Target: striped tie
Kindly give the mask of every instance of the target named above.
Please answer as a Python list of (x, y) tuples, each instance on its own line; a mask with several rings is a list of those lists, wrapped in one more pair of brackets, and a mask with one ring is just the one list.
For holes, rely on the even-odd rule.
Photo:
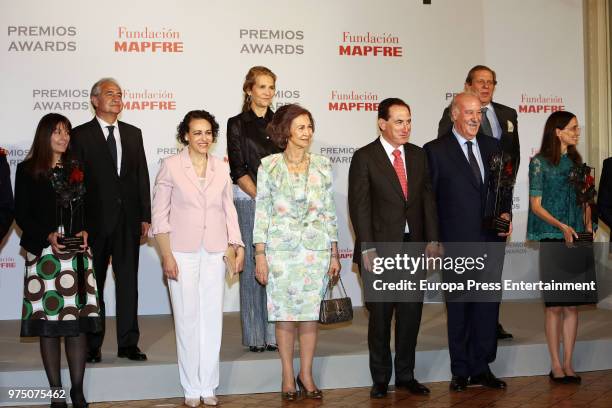
[(401, 158), (401, 152), (396, 148), (392, 153), (394, 157), (393, 166), (400, 182), (405, 200), (408, 196), (408, 190), (407, 179), (404, 164)]

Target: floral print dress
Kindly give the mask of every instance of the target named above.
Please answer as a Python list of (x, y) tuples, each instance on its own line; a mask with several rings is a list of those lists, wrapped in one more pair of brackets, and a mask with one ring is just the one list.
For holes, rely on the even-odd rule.
[(337, 232), (336, 217), (331, 178), (331, 166), (328, 159), (322, 156), (311, 154), (308, 172), (304, 174), (289, 173), (281, 154), (275, 154), (263, 159), (258, 175), (254, 238), (253, 243), (266, 243), (266, 254), (269, 270), (267, 292), (268, 321), (307, 321), (318, 320), (320, 304), (328, 281), (327, 273), (330, 263), (331, 242), (337, 242)]

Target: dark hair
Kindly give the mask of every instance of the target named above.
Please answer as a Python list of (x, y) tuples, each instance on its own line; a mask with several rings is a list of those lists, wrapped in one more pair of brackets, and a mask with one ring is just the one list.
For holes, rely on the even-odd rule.
[(387, 120), (389, 119), (389, 111), (392, 106), (403, 106), (407, 108), (410, 113), (411, 111), (410, 106), (401, 99), (399, 98), (387, 98), (379, 103), (378, 108), (378, 119), (382, 119)]
[(243, 101), (242, 112), (247, 112), (250, 108), (250, 97), (247, 92), (252, 89), (256, 82), (257, 77), (261, 75), (266, 75), (272, 77), (275, 83), (277, 78), (275, 74), (271, 70), (266, 67), (262, 66), (255, 66), (250, 68), (245, 77), (245, 80), (243, 84)]
[[(556, 134), (556, 130), (561, 130), (565, 128), (572, 119), (576, 117), (573, 113), (566, 111), (556, 111), (549, 116), (545, 124), (542, 141), (539, 153), (542, 157), (546, 158), (549, 162), (555, 166), (559, 164), (561, 156), (561, 143)], [(582, 164), (582, 159), (575, 146), (568, 146), (567, 150), (567, 154), (574, 164)]]
[[(403, 106), (407, 108), (410, 114), (411, 112), (410, 106), (401, 99), (399, 98), (387, 98), (379, 103), (378, 108), (378, 119), (389, 120), (389, 111), (392, 106)], [(382, 133), (382, 128), (381, 130), (379, 126), (379, 129)]]
[(472, 84), (474, 74), (478, 71), (482, 71), (483, 70), (488, 71), (492, 74), (493, 78), (493, 82), (496, 86), (497, 85), (496, 74), (492, 69), (484, 65), (477, 65), (473, 67), (472, 67), (468, 73), (465, 82), (470, 85)]
[(179, 142), (185, 146), (189, 144), (187, 140), (185, 135), (189, 132), (189, 126), (191, 121), (197, 119), (204, 119), (210, 123), (213, 136), (213, 142), (215, 142), (217, 138), (219, 129), (219, 125), (216, 121), (214, 116), (208, 112), (204, 110), (193, 110), (188, 112), (180, 123), (177, 127), (177, 133), (176, 138)]
[[(72, 129), (70, 121), (63, 115), (56, 113), (48, 113), (41, 118), (37, 126), (33, 142), (26, 158), (29, 162), (26, 168), (29, 173), (35, 178), (47, 177), (48, 171), (52, 168), (53, 152), (51, 146), (51, 136), (59, 124), (63, 124), (69, 133)], [(62, 162), (67, 162), (67, 158), (69, 154), (68, 150), (62, 154)]]
[(280, 107), (273, 116), (273, 118), (267, 126), (266, 130), (272, 140), (279, 148), (283, 150), (286, 148), (290, 134), (291, 125), (294, 119), (302, 115), (307, 115), (311, 122), (313, 131), (314, 133), (315, 125), (314, 120), (310, 112), (306, 109), (297, 104), (289, 104)]

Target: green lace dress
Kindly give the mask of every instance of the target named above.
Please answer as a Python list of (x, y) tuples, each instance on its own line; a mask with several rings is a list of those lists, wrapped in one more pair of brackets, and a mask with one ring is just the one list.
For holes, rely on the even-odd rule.
[[(528, 216), (527, 236), (528, 240), (540, 241), (539, 257), (540, 261), (540, 279), (545, 282), (566, 282), (583, 283), (595, 280), (594, 259), (592, 246), (586, 246), (582, 245), (569, 248), (565, 245), (562, 231), (538, 217), (530, 208)], [(579, 232), (585, 231), (582, 206), (577, 203), (575, 190), (569, 180), (569, 175), (574, 162), (565, 153), (556, 167), (545, 158), (539, 155), (532, 158), (529, 167), (529, 197), (541, 197), (542, 207), (558, 220)], [(571, 306), (595, 303), (598, 293), (590, 291), (556, 291), (543, 293), (546, 307), (559, 306)]]
[[(557, 166), (552, 165), (548, 160), (538, 154), (532, 158), (529, 167), (529, 196), (542, 197), (541, 204), (552, 216), (578, 231), (584, 231), (584, 221), (582, 207), (576, 203), (576, 193), (569, 181), (569, 173), (574, 163), (565, 153)], [(530, 210), (528, 216), (527, 238), (530, 240), (539, 241), (543, 239), (563, 239), (563, 233), (557, 228), (543, 220)]]

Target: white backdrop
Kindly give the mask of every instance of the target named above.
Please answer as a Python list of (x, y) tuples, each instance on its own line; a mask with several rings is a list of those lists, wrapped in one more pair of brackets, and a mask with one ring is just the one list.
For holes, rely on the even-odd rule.
[[(545, 119), (553, 108), (561, 107), (585, 118), (582, 0), (433, 0), (430, 6), (419, 1), (391, 0), (279, 1), (242, 2), (235, 0), (166, 2), (109, 0), (99, 3), (70, 0), (55, 1), (25, 0), (0, 5), (0, 87), (4, 101), (0, 114), (3, 147), (7, 148), (13, 177), (16, 165), (26, 157), (39, 117), (54, 110), (67, 116), (75, 126), (91, 119), (89, 88), (100, 77), (113, 76), (123, 86), (126, 106), (120, 119), (142, 128), (152, 184), (161, 159), (177, 151), (174, 135), (178, 122), (190, 109), (205, 109), (215, 114), (222, 130), (213, 154), (225, 156), (225, 121), (240, 111), (243, 76), (252, 65), (266, 65), (278, 75), (276, 105), (297, 102), (312, 111), (317, 126), (311, 151), (329, 156), (333, 160), (344, 282), (356, 306), (362, 303), (358, 278), (350, 262), (353, 244), (347, 212), (347, 174), (353, 150), (376, 138), (376, 113), (374, 103), (395, 95), (411, 104), (413, 117), (412, 142), (421, 146), (436, 136), (438, 121), (453, 92), (461, 91), (467, 70), (478, 63), (488, 65), (497, 71), (498, 84), (494, 100), (518, 109), (522, 159), (515, 195), (515, 231), (511, 240), (519, 242), (525, 239), (527, 212), (527, 169), (529, 159), (538, 148)], [(21, 316), (23, 262), (19, 246), (19, 230), (13, 230), (0, 248), (0, 319), (17, 319)], [(155, 248), (151, 242), (141, 248), (139, 314), (163, 314), (171, 312)], [(525, 272), (523, 250), (508, 253), (505, 272), (518, 280)], [(238, 310), (238, 282), (228, 282), (224, 310)], [(106, 289), (108, 315), (114, 315), (114, 291), (110, 277)]]

